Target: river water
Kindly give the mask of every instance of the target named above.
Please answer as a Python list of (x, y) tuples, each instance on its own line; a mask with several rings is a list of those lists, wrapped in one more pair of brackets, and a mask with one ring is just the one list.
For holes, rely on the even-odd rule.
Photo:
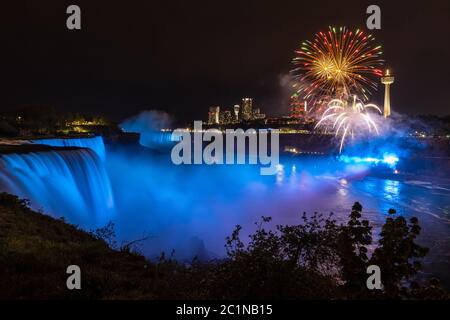
[[(363, 205), (363, 217), (371, 222), (376, 237), (387, 216), (387, 211), (391, 208), (407, 218), (418, 217), (422, 230), (419, 241), (431, 249), (425, 261), (424, 271), (437, 276), (450, 289), (450, 185), (448, 159), (413, 159), (401, 158), (396, 166), (355, 161), (342, 161), (331, 156), (282, 154), (276, 175), (262, 176), (258, 165), (174, 165), (170, 158), (170, 148), (150, 149), (138, 145), (110, 144), (104, 148), (102, 140), (97, 140), (70, 142), (88, 149), (45, 152), (26, 154), (13, 154), (0, 156), (0, 188), (31, 200), (32, 206), (56, 217), (64, 216), (68, 221), (89, 229), (113, 220), (119, 241), (127, 241), (150, 236), (140, 249), (151, 258), (157, 258), (162, 251), (169, 253), (175, 248), (175, 258), (188, 259), (195, 255), (208, 259), (223, 256), (225, 240), (237, 224), (243, 226), (243, 239), (255, 229), (255, 223), (263, 216), (272, 216), (271, 228), (279, 224), (299, 224), (303, 212), (328, 214), (332, 212), (337, 220), (345, 223), (355, 200)], [(51, 144), (60, 146), (66, 144), (51, 140)]]

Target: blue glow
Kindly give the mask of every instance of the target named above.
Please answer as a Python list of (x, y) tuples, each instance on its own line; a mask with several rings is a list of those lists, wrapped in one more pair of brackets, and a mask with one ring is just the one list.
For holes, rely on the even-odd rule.
[(77, 139), (77, 138), (64, 139), (60, 138), (54, 139), (41, 139), (33, 140), (32, 143), (40, 144), (57, 147), (74, 147), (87, 148), (92, 150), (104, 161), (106, 153), (103, 138), (100, 136), (90, 138), (81, 138)]
[(171, 126), (172, 120), (170, 116), (166, 113), (161, 111), (152, 110), (142, 112), (138, 115), (128, 119), (121, 123), (120, 126), (125, 132), (140, 133), (140, 144), (148, 148), (155, 149), (167, 148), (174, 144), (172, 142), (180, 141), (180, 137), (167, 130)]
[[(33, 208), (53, 215), (58, 218), (63, 216), (71, 222), (87, 227), (103, 225), (115, 217), (115, 203), (109, 178), (103, 163), (95, 152), (90, 149), (83, 148), (76, 150), (66, 150), (0, 155), (0, 189), (30, 200)], [(79, 144), (92, 143), (92, 140), (75, 142), (72, 138), (70, 143)], [(103, 141), (100, 137), (101, 145)]]
[[(111, 219), (115, 224), (119, 242), (141, 238), (143, 233), (153, 236), (142, 250), (150, 257), (157, 257), (162, 250), (169, 252), (175, 247), (177, 258), (190, 258), (202, 248), (216, 258), (224, 253), (224, 240), (238, 223), (243, 226), (243, 240), (255, 227), (254, 222), (259, 220), (261, 216), (272, 216), (275, 224), (298, 224), (300, 212), (333, 212), (338, 220), (347, 218), (351, 207), (356, 200), (364, 205), (364, 216), (378, 227), (385, 218), (384, 213), (390, 208), (413, 215), (438, 215), (444, 219), (450, 193), (450, 186), (435, 183), (423, 184), (423, 177), (415, 177), (414, 181), (403, 181), (401, 175), (377, 176), (371, 168), (378, 165), (389, 167), (399, 163), (398, 152), (385, 152), (379, 157), (374, 156), (360, 157), (345, 155), (336, 160), (333, 156), (290, 156), (282, 157), (275, 176), (260, 176), (259, 166), (241, 165), (173, 165), (170, 159), (170, 152), (158, 152), (136, 145), (107, 145), (105, 162), (97, 154), (105, 147), (102, 140), (97, 138), (95, 145), (91, 139), (51, 142), (53, 144), (90, 145), (94, 149), (64, 150), (19, 154), (0, 155), (0, 190), (5, 190), (31, 200), (33, 207), (57, 216), (64, 216), (69, 221), (87, 229), (104, 225)], [(432, 220), (437, 224), (424, 226), (424, 230), (430, 230), (431, 237), (438, 226), (446, 225), (438, 220)]]
[(339, 160), (345, 163), (352, 164), (366, 164), (377, 165), (382, 164), (386, 165), (391, 168), (395, 168), (399, 160), (399, 158), (394, 154), (386, 154), (388, 153), (384, 154), (382, 158), (368, 157), (349, 156), (345, 155), (340, 155)]

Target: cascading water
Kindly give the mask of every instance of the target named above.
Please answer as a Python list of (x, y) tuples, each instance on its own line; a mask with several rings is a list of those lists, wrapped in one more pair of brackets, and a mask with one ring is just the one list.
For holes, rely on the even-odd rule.
[(87, 148), (92, 150), (104, 161), (106, 153), (103, 138), (100, 136), (90, 138), (70, 138), (66, 139), (62, 138), (50, 139), (39, 139), (31, 141), (36, 144), (40, 144), (57, 147), (74, 147)]
[(0, 189), (30, 200), (32, 208), (41, 209), (46, 213), (52, 214), (58, 217), (63, 216), (73, 223), (79, 224), (84, 227), (103, 226), (114, 216), (114, 201), (110, 182), (103, 163), (97, 154), (104, 152), (104, 146), (100, 136), (101, 143), (99, 143), (98, 138), (82, 141), (74, 139), (53, 139), (54, 144), (64, 144), (64, 141), (72, 140), (71, 143), (81, 145), (91, 144), (95, 147), (103, 146), (94, 151), (86, 148), (80, 149), (75, 148), (46, 151), (0, 155)]
[(154, 132), (144, 132), (140, 133), (140, 144), (145, 147), (158, 149), (159, 148), (169, 147), (173, 146), (173, 142), (180, 141), (180, 136), (172, 132), (152, 131)]
[(153, 110), (142, 112), (138, 115), (128, 119), (121, 123), (120, 126), (125, 132), (140, 133), (140, 143), (141, 145), (151, 149), (166, 149), (174, 144), (173, 142), (180, 141), (180, 136), (170, 131), (167, 131), (167, 128), (171, 127), (172, 120), (169, 114), (161, 111)]

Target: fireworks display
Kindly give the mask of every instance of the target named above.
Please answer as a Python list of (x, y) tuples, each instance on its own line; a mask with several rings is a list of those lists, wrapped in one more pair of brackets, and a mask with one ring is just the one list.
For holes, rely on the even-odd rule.
[(377, 87), (379, 78), (383, 73), (381, 69), (383, 65), (381, 46), (375, 44), (373, 36), (360, 30), (350, 31), (346, 27), (334, 28), (330, 27), (329, 32), (318, 32), (312, 41), (304, 41), (296, 52), (293, 61), (295, 67), (292, 71), (295, 82), (294, 87), (297, 93), (312, 107), (319, 105), (326, 105), (328, 101), (334, 98), (346, 100), (354, 94), (358, 95), (364, 101), (368, 101), (370, 95)]
[(330, 129), (335, 130), (335, 136), (341, 136), (339, 150), (340, 154), (347, 137), (353, 137), (357, 134), (361, 133), (363, 130), (369, 133), (374, 133), (378, 135), (379, 133), (377, 126), (370, 114), (370, 110), (383, 114), (380, 108), (374, 104), (365, 104), (354, 95), (350, 107), (347, 102), (340, 99), (333, 99), (328, 103), (328, 107), (324, 112), (320, 120), (316, 124), (315, 128), (322, 126), (327, 130)]

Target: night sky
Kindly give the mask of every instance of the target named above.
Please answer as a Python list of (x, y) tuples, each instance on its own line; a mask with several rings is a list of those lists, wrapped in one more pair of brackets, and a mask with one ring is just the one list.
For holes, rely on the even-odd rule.
[[(97, 0), (85, 1), (28, 1), (19, 0), (2, 4), (2, 80), (1, 109), (9, 109), (32, 105), (51, 105), (61, 110), (103, 114), (114, 120), (119, 120), (146, 109), (158, 109), (167, 111), (181, 121), (207, 118), (208, 107), (213, 105), (232, 106), (245, 96), (254, 97), (256, 105), (269, 115), (278, 115), (287, 112), (288, 88), (281, 86), (291, 67), (293, 52), (303, 39), (311, 39), (316, 32), (327, 29), (329, 25), (366, 28), (366, 7), (371, 4), (379, 4), (382, 11), (382, 29), (373, 33), (383, 46), (384, 56), (395, 75), (392, 106), (395, 111), (411, 114), (449, 115), (450, 73), (450, 4), (449, 0), (407, 1), (260, 1), (172, 1), (110, 1)], [(82, 31), (69, 31), (66, 27), (66, 7), (71, 4), (80, 5), (82, 12)], [(379, 90), (373, 97), (373, 101), (382, 105), (383, 90)]]

